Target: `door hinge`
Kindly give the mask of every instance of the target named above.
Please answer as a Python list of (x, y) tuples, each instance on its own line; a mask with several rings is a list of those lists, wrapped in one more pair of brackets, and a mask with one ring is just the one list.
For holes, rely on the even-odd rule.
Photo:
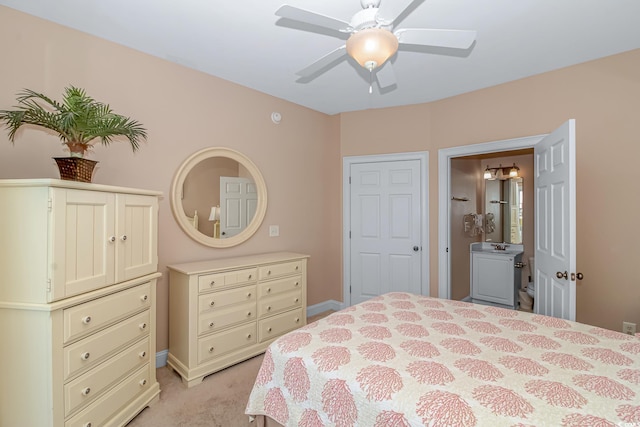
[(348, 181), (349, 184), (351, 184), (351, 176), (349, 176)]
[(49, 198), (48, 201), (47, 207), (49, 212), (53, 211), (52, 210), (52, 199)]
[(349, 286), (349, 292), (351, 295), (352, 290), (351, 286)]
[(447, 254), (449, 252), (449, 248), (447, 246), (446, 250)]
[(51, 290), (51, 279), (49, 279), (51, 278), (47, 279), (47, 292), (50, 292)]
[(351, 231), (349, 231), (349, 239), (351, 239)]

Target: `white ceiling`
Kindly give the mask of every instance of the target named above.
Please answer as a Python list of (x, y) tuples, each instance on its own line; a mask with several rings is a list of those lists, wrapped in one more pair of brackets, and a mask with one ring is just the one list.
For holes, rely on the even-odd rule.
[(439, 28), (477, 31), (476, 43), (467, 51), (453, 55), (443, 49), (401, 48), (391, 60), (396, 74), (397, 86), (380, 91), (375, 82), (373, 93), (369, 95), (369, 74), (348, 57), (308, 82), (300, 82), (295, 73), (344, 43), (346, 35), (278, 18), (274, 12), (285, 3), (347, 21), (361, 8), (359, 0), (91, 0), (0, 0), (0, 4), (109, 40), (328, 114), (367, 109), (429, 102), (633, 49), (640, 48), (640, 0), (423, 0), (394, 28)]

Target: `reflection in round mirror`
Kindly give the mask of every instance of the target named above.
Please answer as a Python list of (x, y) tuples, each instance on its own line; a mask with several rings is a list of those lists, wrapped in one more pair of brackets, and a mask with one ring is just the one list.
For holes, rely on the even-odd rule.
[(256, 166), (244, 155), (231, 149), (215, 147), (205, 149), (195, 153), (185, 160), (176, 173), (172, 184), (171, 195), (171, 207), (175, 218), (184, 232), (200, 243), (208, 246), (221, 248), (234, 246), (245, 241), (255, 233), (263, 221), (266, 212), (267, 200), (266, 186), (262, 176)]

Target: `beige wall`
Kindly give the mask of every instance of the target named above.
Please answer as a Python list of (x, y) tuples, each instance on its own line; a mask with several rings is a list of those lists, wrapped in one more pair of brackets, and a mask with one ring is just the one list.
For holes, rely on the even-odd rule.
[[(577, 191), (578, 268), (586, 277), (578, 286), (577, 317), (581, 321), (619, 330), (623, 319), (640, 324), (640, 289), (635, 268), (640, 229), (632, 218), (640, 209), (640, 198), (632, 185), (639, 152), (640, 50), (634, 51), (432, 103), (327, 116), (293, 104), (0, 6), (0, 36), (4, 42), (3, 59), (0, 63), (0, 108), (10, 108), (19, 89), (30, 88), (55, 96), (69, 83), (84, 88), (95, 98), (110, 103), (116, 112), (137, 118), (149, 131), (149, 142), (133, 155), (127, 143), (117, 143), (108, 148), (98, 146), (90, 158), (100, 161), (93, 180), (98, 183), (162, 190), (165, 196), (160, 205), (159, 260), (163, 276), (158, 285), (158, 351), (168, 347), (167, 264), (280, 250), (291, 250), (309, 253), (309, 304), (342, 299), (341, 252), (341, 156), (428, 150), (430, 154), (430, 284), (433, 296), (437, 294), (438, 263), (437, 240), (437, 149), (549, 132), (569, 118), (577, 119), (578, 144)], [(269, 202), (265, 221), (255, 237), (233, 249), (211, 249), (192, 241), (182, 232), (171, 215), (168, 196), (174, 171), (187, 156), (208, 146), (226, 146), (246, 154), (260, 169), (267, 183)], [(58, 177), (52, 158), (63, 153), (55, 137), (33, 130), (24, 130), (13, 147), (0, 132), (0, 178)], [(269, 224), (280, 225), (280, 238), (268, 238)], [(271, 111), (278, 111), (284, 116), (279, 126), (270, 122)]]
[(430, 255), (430, 285), (433, 296), (438, 294), (438, 188), (437, 153), (439, 149), (484, 142), (549, 133), (568, 119), (575, 117), (577, 132), (577, 268), (586, 276), (577, 286), (577, 320), (620, 331), (623, 319), (640, 324), (640, 286), (636, 264), (640, 229), (635, 223), (635, 213), (640, 211), (640, 194), (635, 188), (637, 165), (640, 153), (640, 49), (427, 104), (341, 114), (341, 153), (351, 155), (426, 150), (430, 151)]
[[(94, 177), (96, 183), (158, 190), (164, 193), (159, 212), (159, 267), (163, 275), (158, 284), (158, 350), (168, 349), (168, 264), (281, 250), (302, 252), (310, 255), (308, 301), (310, 305), (341, 297), (339, 188), (340, 190), (339, 117), (331, 117), (217, 78), (69, 29), (0, 6), (0, 37), (5, 43), (0, 69), (0, 108), (5, 109), (15, 105), (15, 93), (28, 87), (59, 99), (65, 85), (72, 84), (86, 89), (91, 96), (110, 104), (115, 111), (140, 121), (148, 130), (148, 142), (134, 155), (127, 142), (97, 147), (89, 157), (99, 161)], [(179, 228), (170, 211), (169, 196), (173, 175), (183, 160), (196, 151), (209, 146), (224, 146), (240, 151), (254, 162), (263, 174), (268, 189), (268, 207), (264, 223), (255, 236), (245, 243), (231, 249), (211, 249), (190, 240)], [(5, 132), (0, 132), (0, 178), (55, 178), (59, 176), (52, 157), (65, 155), (56, 137), (38, 130), (24, 129), (12, 147)], [(268, 238), (269, 224), (280, 225), (280, 237)], [(282, 123), (274, 125), (270, 118), (273, 110), (282, 113)], [(202, 212), (201, 219), (209, 215)]]

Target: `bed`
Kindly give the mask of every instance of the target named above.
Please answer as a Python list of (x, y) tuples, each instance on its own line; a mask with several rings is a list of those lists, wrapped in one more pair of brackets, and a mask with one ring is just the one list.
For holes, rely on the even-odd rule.
[(355, 426), (378, 427), (431, 426), (640, 426), (640, 338), (571, 321), (501, 308), (402, 293), (389, 293), (337, 312), (281, 337), (267, 349), (244, 413), (262, 424), (292, 426)]

